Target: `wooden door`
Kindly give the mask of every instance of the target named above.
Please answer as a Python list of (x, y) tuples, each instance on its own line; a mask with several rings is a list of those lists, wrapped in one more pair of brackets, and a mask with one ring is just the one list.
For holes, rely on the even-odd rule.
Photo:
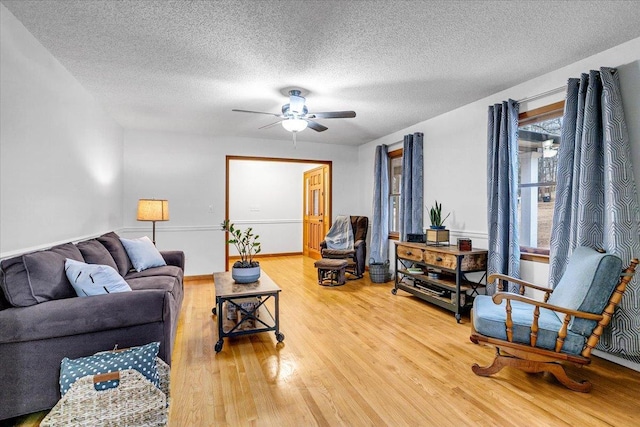
[(330, 181), (328, 165), (324, 165), (305, 172), (303, 176), (303, 251), (304, 255), (317, 259), (321, 259), (320, 243), (324, 238), (330, 226), (330, 215), (329, 202), (330, 198), (329, 183)]

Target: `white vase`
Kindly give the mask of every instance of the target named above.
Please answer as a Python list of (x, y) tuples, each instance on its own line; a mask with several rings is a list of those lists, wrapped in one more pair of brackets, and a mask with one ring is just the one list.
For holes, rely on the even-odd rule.
[(236, 283), (244, 284), (256, 282), (259, 278), (261, 273), (260, 266), (254, 267), (232, 267), (232, 277)]

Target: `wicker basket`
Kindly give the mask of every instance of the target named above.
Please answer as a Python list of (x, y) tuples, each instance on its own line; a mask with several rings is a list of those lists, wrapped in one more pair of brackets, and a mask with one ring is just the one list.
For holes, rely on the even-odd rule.
[(390, 280), (389, 267), (389, 259), (383, 263), (378, 263), (373, 261), (375, 260), (370, 259), (369, 268), (369, 273), (371, 282), (376, 283), (384, 283)]
[(117, 387), (100, 391), (95, 390), (94, 383), (94, 376), (88, 376), (81, 378), (71, 385), (69, 390), (44, 419), (40, 425), (44, 427), (67, 426), (165, 426), (167, 422), (169, 398), (169, 366), (157, 357), (157, 365), (160, 378), (160, 390), (136, 370), (124, 370), (114, 374), (119, 374), (120, 383)]

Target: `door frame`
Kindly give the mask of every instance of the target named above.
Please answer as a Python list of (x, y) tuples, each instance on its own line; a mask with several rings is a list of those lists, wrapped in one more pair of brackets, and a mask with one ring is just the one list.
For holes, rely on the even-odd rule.
[[(332, 185), (333, 181), (332, 174), (332, 161), (327, 160), (302, 159), (253, 156), (226, 155), (225, 168), (225, 219), (229, 219), (229, 192), (230, 182), (229, 167), (231, 161), (256, 161), (273, 162), (318, 164), (328, 166), (328, 175), (329, 181), (327, 187), (328, 194), (327, 197), (328, 202), (327, 215), (331, 220), (332, 216)], [(225, 272), (229, 270), (229, 245), (225, 243)], [(225, 232), (225, 242), (228, 240), (228, 232)]]

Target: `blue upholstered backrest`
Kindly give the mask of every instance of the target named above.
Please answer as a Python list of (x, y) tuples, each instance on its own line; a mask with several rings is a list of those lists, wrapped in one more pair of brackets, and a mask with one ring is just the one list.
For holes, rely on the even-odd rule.
[[(568, 265), (560, 281), (548, 300), (550, 304), (575, 310), (597, 314), (602, 313), (612, 293), (619, 281), (622, 270), (622, 261), (617, 256), (598, 252), (593, 249), (585, 247), (578, 247), (573, 251)], [(571, 331), (588, 337), (598, 323), (594, 321), (574, 318), (569, 327)]]

